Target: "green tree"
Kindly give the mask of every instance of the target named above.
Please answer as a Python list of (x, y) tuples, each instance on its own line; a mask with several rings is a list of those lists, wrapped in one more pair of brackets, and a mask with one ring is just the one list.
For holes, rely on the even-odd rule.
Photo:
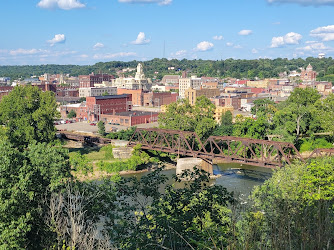
[(47, 212), (48, 208), (44, 201), (50, 197), (51, 192), (58, 190), (61, 186), (63, 181), (71, 177), (67, 151), (58, 147), (53, 147), (45, 143), (30, 144), (23, 152), (14, 147), (8, 140), (0, 139), (0, 208), (0, 249), (41, 249), (52, 240), (52, 234), (49, 230), (43, 219)]
[(267, 121), (262, 117), (261, 117), (257, 119), (256, 120), (249, 117), (246, 117), (239, 115), (236, 118), (235, 123), (233, 129), (233, 135), (239, 137), (245, 137), (257, 139), (266, 139), (268, 132), (269, 125)]
[(197, 98), (194, 106), (190, 105), (188, 100), (186, 99), (179, 100), (178, 102), (168, 105), (166, 112), (159, 115), (159, 120), (158, 120), (160, 127), (170, 129), (196, 132), (200, 138), (205, 138), (212, 134), (212, 132), (216, 126), (216, 123), (213, 116), (214, 115), (215, 107), (207, 97), (201, 96)]
[(289, 134), (294, 136), (295, 143), (298, 141), (301, 134), (304, 133), (308, 133), (313, 132), (309, 129), (315, 126), (314, 121), (314, 117), (311, 115), (314, 114), (315, 104), (321, 97), (316, 89), (308, 88), (303, 89), (301, 88), (296, 88), (291, 94), (287, 100), (281, 104), (278, 111), (273, 118), (274, 123), (277, 131), (279, 129), (288, 131)]
[(82, 97), (77, 101), (81, 103), (82, 102), (86, 101), (86, 97)]
[(275, 104), (274, 101), (273, 101), (269, 99), (257, 99), (259, 100), (254, 100), (254, 105), (251, 110), (251, 112), (252, 114), (257, 116), (258, 117), (265, 117), (268, 121), (268, 122), (272, 121), (273, 115), (274, 117), (275, 112), (277, 112), (277, 109)]
[(69, 119), (77, 117), (76, 116), (76, 112), (72, 109), (71, 109), (67, 116)]
[[(195, 168), (194, 171), (185, 171), (182, 175), (174, 177), (176, 182), (181, 182), (181, 179), (190, 179), (190, 182), (185, 182), (184, 188), (177, 188), (172, 185), (167, 185), (163, 192), (158, 191), (161, 184), (166, 183), (166, 178), (160, 174), (160, 169), (152, 173), (147, 176), (143, 176), (140, 181), (136, 178), (127, 179), (123, 179), (116, 184), (117, 194), (119, 207), (117, 211), (122, 211), (121, 217), (115, 218), (115, 224), (108, 230), (112, 236), (112, 241), (117, 243), (117, 247), (122, 248), (136, 249), (151, 248), (193, 249), (204, 248), (226, 248), (229, 242), (231, 235), (230, 231), (231, 223), (230, 215), (231, 211), (229, 207), (234, 201), (232, 194), (221, 186), (215, 185), (209, 185), (209, 178), (208, 174)], [(136, 204), (136, 206), (131, 206), (131, 204)]]
[(231, 136), (233, 133), (233, 125), (232, 118), (233, 120), (233, 115), (231, 111), (226, 111), (226, 112), (222, 114), (221, 121), (220, 125), (216, 127), (216, 128), (213, 133), (213, 135), (217, 136), (228, 135), (226, 136)]
[(332, 94), (330, 95), (324, 99), (318, 100), (315, 105), (316, 107), (315, 112), (315, 116), (321, 125), (325, 132), (331, 132), (334, 136), (334, 94)]
[(97, 125), (98, 125), (98, 133), (102, 136), (104, 136), (106, 132), (105, 131), (105, 125), (103, 121), (99, 121)]
[(43, 92), (37, 87), (30, 86), (24, 87), (15, 87), (9, 95), (4, 97), (0, 103), (0, 123), (6, 127), (6, 133), (9, 139), (14, 146), (24, 147), (33, 141), (44, 142), (49, 142), (54, 141), (56, 129), (54, 125), (54, 119), (60, 114), (56, 111), (57, 106), (54, 93), (49, 91)]
[(190, 102), (186, 99), (181, 99), (176, 102), (171, 104), (167, 106), (167, 109), (165, 113), (161, 113), (160, 112), (158, 121), (160, 127), (168, 129), (187, 131), (194, 131), (195, 129), (195, 121), (193, 118), (193, 107), (188, 103)]
[(261, 186), (255, 188), (251, 198), (254, 205), (253, 209), (244, 217), (245, 223), (240, 223), (241, 233), (245, 238), (240, 238), (244, 249), (246, 245), (251, 249), (257, 248), (284, 249), (330, 249), (334, 247), (332, 239), (334, 230), (334, 185), (332, 180), (334, 179), (334, 157), (314, 160), (308, 163), (296, 163), (276, 171), (272, 177)]

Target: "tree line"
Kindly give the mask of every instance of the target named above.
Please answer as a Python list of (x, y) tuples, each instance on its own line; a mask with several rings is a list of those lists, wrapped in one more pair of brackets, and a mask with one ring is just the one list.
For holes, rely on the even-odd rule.
[[(124, 68), (135, 68), (139, 62), (143, 63), (145, 75), (150, 78), (161, 80), (164, 75), (173, 74), (180, 74), (184, 71), (200, 76), (208, 76), (225, 78), (228, 77), (253, 79), (257, 77), (262, 79), (263, 78), (278, 77), (280, 72), (290, 72), (294, 70), (298, 70), (302, 67), (305, 68), (308, 64), (312, 65), (314, 70), (318, 72), (319, 80), (327, 80), (332, 81), (334, 72), (334, 61), (331, 57), (327, 58), (317, 58), (309, 57), (305, 59), (300, 58), (296, 59), (279, 58), (273, 59), (261, 59), (247, 60), (237, 59), (215, 60), (204, 60), (200, 59), (190, 60), (185, 59), (181, 60), (174, 59), (170, 60), (157, 58), (147, 61), (142, 62), (137, 60), (126, 62), (118, 61), (104, 62), (100, 62), (93, 65), (36, 65), (14, 66), (0, 66), (0, 76), (11, 77), (12, 80), (29, 77), (33, 75), (41, 75), (45, 73), (56, 74), (70, 74), (71, 76), (86, 75), (92, 73), (104, 73), (116, 75), (118, 71)], [(133, 72), (125, 73), (125, 75), (135, 74)], [(169, 67), (174, 67), (174, 70), (168, 70)]]

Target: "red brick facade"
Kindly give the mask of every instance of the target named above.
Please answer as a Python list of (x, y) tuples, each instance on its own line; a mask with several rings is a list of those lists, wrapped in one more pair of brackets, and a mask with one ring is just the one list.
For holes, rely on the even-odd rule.
[(94, 87), (95, 84), (100, 84), (104, 81), (108, 82), (112, 82), (110, 81), (115, 78), (114, 76), (106, 74), (92, 74), (88, 75), (79, 75), (79, 78), (80, 88)]

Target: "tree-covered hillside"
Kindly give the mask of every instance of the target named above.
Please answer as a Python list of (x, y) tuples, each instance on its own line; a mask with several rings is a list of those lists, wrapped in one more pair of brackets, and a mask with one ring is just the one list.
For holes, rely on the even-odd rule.
[[(174, 59), (170, 60), (156, 58), (149, 61), (142, 62), (144, 65), (144, 70), (147, 77), (160, 79), (167, 74), (181, 74), (181, 71), (187, 71), (192, 74), (200, 76), (232, 77), (239, 78), (252, 78), (257, 77), (261, 78), (276, 77), (280, 72), (297, 70), (301, 67), (305, 67), (310, 63), (319, 74), (320, 79), (325, 80), (334, 73), (334, 61), (331, 57), (319, 59), (317, 58), (309, 57), (305, 59), (298, 58), (290, 60), (285, 58), (269, 59), (243, 60), (228, 59), (219, 61), (207, 60), (186, 60), (188, 59), (178, 60)], [(129, 67), (134, 69), (140, 61), (131, 61), (127, 62), (115, 61), (110, 62), (100, 62), (93, 65), (82, 66), (76, 65), (43, 65), (7, 66), (0, 66), (0, 76), (5, 76), (10, 77), (14, 80), (20, 77), (24, 78), (33, 75), (40, 75), (46, 73), (54, 74), (58, 73), (69, 74), (73, 76), (77, 76), (83, 74), (88, 74), (92, 72), (97, 73), (104, 73), (115, 74), (118, 70)], [(174, 70), (168, 70), (169, 67), (174, 67)]]

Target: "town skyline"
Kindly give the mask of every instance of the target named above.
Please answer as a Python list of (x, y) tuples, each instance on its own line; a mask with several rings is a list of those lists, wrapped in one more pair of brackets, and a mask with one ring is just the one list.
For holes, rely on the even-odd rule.
[(253, 1), (239, 0), (226, 3), (215, 0), (208, 2), (197, 1), (163, 0), (115, 0), (111, 1), (81, 0), (44, 0), (26, 1), (15, 0), (0, 3), (0, 7), (3, 11), (3, 24), (1, 30), (4, 35), (0, 42), (0, 65), (76, 64), (85, 65), (109, 61), (129, 61), (133, 60), (144, 61), (155, 58), (180, 59), (201, 59), (218, 60), (230, 58), (239, 59), (279, 58), (317, 57), (319, 53), (324, 53), (326, 57), (334, 56), (334, 23), (329, 19), (334, 6), (334, 1), (284, 0), (259, 0)]

